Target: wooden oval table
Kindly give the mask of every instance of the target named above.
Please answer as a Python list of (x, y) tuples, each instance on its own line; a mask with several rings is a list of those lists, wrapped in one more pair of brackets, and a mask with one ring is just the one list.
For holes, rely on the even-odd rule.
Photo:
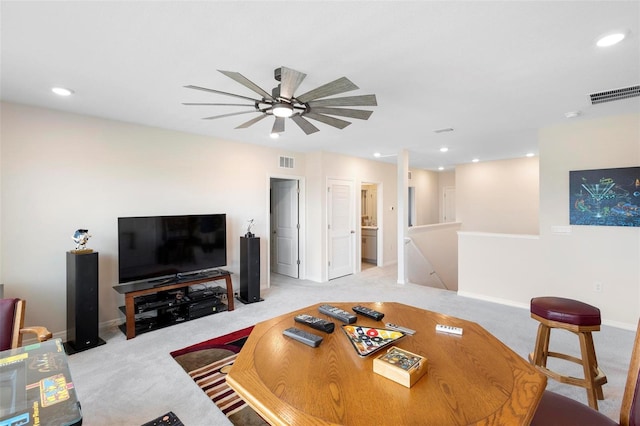
[[(381, 354), (384, 349), (365, 358), (358, 356), (341, 327), (342, 323), (320, 313), (315, 305), (259, 323), (254, 328), (227, 377), (227, 382), (259, 414), (272, 425), (324, 425), (331, 424), (354, 425), (514, 425), (529, 424), (546, 386), (546, 377), (487, 331), (476, 323), (398, 303), (327, 303), (350, 312), (353, 306), (360, 304), (384, 313), (384, 320), (378, 321), (359, 316), (356, 325), (385, 329), (384, 322), (390, 322), (416, 330), (415, 335), (409, 335), (394, 343), (396, 347), (427, 357), (427, 373), (409, 389), (373, 372), (373, 359)], [(301, 312), (336, 322), (335, 332), (327, 334), (294, 322), (294, 317)], [(282, 331), (293, 326), (320, 335), (325, 339), (318, 348), (312, 348), (282, 335)], [(436, 323), (464, 328), (462, 336), (435, 332)]]

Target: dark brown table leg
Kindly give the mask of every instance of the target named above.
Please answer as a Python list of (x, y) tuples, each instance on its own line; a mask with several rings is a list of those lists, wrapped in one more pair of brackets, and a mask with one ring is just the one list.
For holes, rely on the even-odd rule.
[(126, 334), (127, 339), (131, 339), (135, 337), (135, 310), (134, 297), (133, 293), (129, 293), (125, 295), (125, 298)]
[(226, 283), (227, 293), (228, 311), (233, 311), (234, 309), (234, 300), (232, 283), (231, 276), (226, 274), (225, 279)]

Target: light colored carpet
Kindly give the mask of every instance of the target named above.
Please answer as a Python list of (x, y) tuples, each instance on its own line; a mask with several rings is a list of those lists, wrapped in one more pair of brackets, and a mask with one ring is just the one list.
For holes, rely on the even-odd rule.
[[(140, 335), (129, 342), (117, 327), (100, 333), (107, 344), (70, 356), (69, 360), (72, 376), (82, 407), (85, 425), (93, 426), (112, 425), (140, 425), (172, 410), (188, 426), (231, 425), (226, 418), (172, 358), (169, 352), (240, 329), (281, 314), (320, 302), (369, 301), (399, 302), (477, 322), (525, 359), (535, 343), (537, 322), (530, 318), (528, 310), (461, 297), (452, 292), (410, 284), (397, 285), (395, 267), (382, 268), (368, 268), (359, 274), (321, 283), (289, 279), (278, 275), (272, 275), (272, 288), (262, 291), (263, 302), (245, 305), (237, 302), (235, 311), (220, 313)], [(610, 382), (604, 386), (605, 401), (600, 401), (600, 411), (617, 421), (634, 337), (634, 332), (603, 326), (601, 331), (593, 335), (599, 363)], [(551, 350), (579, 353), (577, 338), (573, 334), (560, 332), (552, 335)], [(586, 393), (582, 389), (550, 381), (547, 388), (586, 403)]]

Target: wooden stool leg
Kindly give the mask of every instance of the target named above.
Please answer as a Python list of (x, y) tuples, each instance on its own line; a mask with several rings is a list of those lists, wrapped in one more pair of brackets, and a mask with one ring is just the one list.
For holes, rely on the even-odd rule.
[(577, 333), (579, 335), (583, 366), (585, 383), (585, 387), (587, 392), (589, 406), (598, 411), (597, 399), (602, 399), (603, 395), (601, 385), (596, 385), (596, 379), (598, 375), (598, 370), (592, 336), (590, 332)]
[(533, 365), (538, 366), (546, 367), (547, 363), (547, 359), (550, 336), (550, 328), (542, 323), (539, 324), (537, 336), (535, 345), (533, 353), (529, 355), (529, 360)]
[(597, 399), (604, 400), (602, 385), (607, 383), (606, 377), (600, 369), (597, 361), (597, 357), (594, 345), (592, 333), (589, 332), (585, 337), (586, 347), (587, 345), (587, 350), (590, 356), (590, 365), (592, 369), (592, 376), (594, 379), (594, 383)]

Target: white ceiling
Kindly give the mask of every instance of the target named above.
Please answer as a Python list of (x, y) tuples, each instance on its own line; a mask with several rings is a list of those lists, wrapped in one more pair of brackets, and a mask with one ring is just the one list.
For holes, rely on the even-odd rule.
[[(580, 110), (582, 114), (576, 120), (640, 111), (640, 97), (591, 106), (589, 93), (640, 84), (640, 1), (504, 1), (500, 2), (424, 1), (127, 1), (2, 1), (1, 6), (1, 100), (158, 127), (304, 152), (323, 150), (371, 159), (375, 150), (387, 155), (408, 149), (411, 167), (430, 169), (470, 162), (472, 158), (491, 160), (520, 157), (529, 152), (537, 153), (537, 132), (539, 128), (566, 122), (565, 112)], [(183, 106), (182, 102), (238, 102), (236, 98), (190, 90), (182, 86), (193, 84), (256, 98), (256, 94), (215, 70), (237, 71), (269, 92), (276, 84), (272, 71), (282, 65), (308, 74), (296, 93), (300, 94), (344, 75), (361, 88), (341, 96), (375, 93), (379, 106), (357, 108), (374, 110), (368, 121), (356, 120), (342, 130), (319, 123), (320, 132), (307, 136), (290, 120), (281, 139), (270, 139), (271, 117), (247, 129), (233, 129), (254, 115), (250, 114), (213, 120), (201, 118), (241, 110), (237, 107)], [(607, 49), (595, 47), (596, 38), (606, 32), (622, 29), (630, 33), (625, 41)], [(64, 99), (50, 93), (52, 86), (69, 87), (77, 93)], [(441, 128), (454, 128), (450, 133), (433, 133)], [(447, 153), (438, 152), (441, 146), (450, 147)], [(396, 162), (393, 156), (380, 160)]]

